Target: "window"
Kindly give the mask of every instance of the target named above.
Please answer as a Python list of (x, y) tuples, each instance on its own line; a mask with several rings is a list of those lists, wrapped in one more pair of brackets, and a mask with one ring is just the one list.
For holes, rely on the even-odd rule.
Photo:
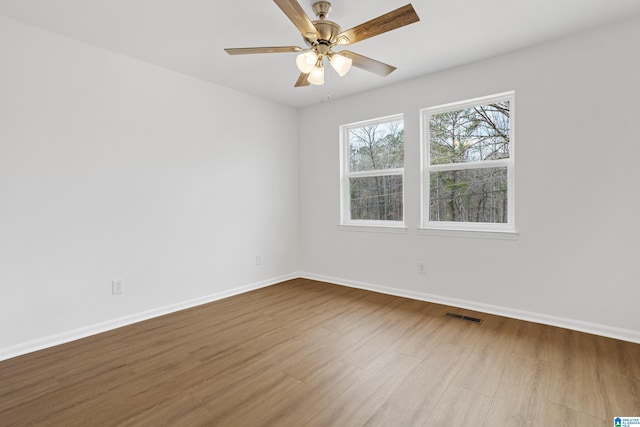
[(400, 115), (341, 126), (341, 198), (342, 212), (341, 221), (343, 225), (398, 226), (403, 226), (404, 127), (403, 117)]
[(515, 232), (514, 211), (514, 144), (513, 115), (514, 93), (511, 92), (422, 110), (423, 158), (423, 229), (437, 229)]

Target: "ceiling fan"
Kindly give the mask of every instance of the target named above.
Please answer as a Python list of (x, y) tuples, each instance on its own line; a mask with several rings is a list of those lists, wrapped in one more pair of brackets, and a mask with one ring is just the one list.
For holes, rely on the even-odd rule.
[(326, 19), (331, 7), (330, 3), (326, 1), (319, 1), (313, 4), (313, 11), (318, 19), (312, 22), (296, 0), (273, 0), (298, 29), (307, 45), (308, 49), (297, 46), (255, 47), (243, 48), (225, 48), (226, 52), (231, 55), (269, 53), (301, 52), (296, 59), (296, 64), (301, 73), (294, 87), (324, 84), (324, 70), (323, 61), (325, 57), (340, 76), (346, 75), (352, 65), (381, 76), (386, 76), (397, 68), (392, 66), (356, 53), (346, 50), (334, 52), (333, 47), (350, 45), (418, 21), (420, 19), (410, 3), (406, 5), (345, 31), (336, 23)]

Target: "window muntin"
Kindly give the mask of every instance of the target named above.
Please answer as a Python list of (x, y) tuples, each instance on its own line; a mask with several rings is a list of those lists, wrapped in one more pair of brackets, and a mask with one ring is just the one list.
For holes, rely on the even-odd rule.
[(513, 115), (514, 94), (511, 92), (422, 110), (423, 142), (423, 227), (459, 230), (514, 231), (514, 164)]
[(403, 224), (404, 212), (404, 195), (403, 191), (404, 169), (404, 123), (402, 114), (379, 119), (341, 126), (342, 164), (341, 192), (342, 196), (342, 224), (355, 225), (397, 226)]

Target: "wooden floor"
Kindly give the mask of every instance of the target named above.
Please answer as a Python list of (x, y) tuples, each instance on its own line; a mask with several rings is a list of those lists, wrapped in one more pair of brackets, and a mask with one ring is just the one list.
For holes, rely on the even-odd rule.
[[(191, 425), (266, 426), (545, 426), (613, 426), (613, 416), (640, 416), (640, 345), (418, 301), (300, 279), (284, 283), (9, 360), (0, 363), (0, 425), (125, 426)], [(443, 316), (450, 311), (485, 319), (481, 325)]]

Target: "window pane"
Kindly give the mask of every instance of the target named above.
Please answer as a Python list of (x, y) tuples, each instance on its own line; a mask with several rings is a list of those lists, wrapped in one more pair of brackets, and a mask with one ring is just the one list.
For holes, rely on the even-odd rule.
[(348, 133), (349, 149), (349, 167), (351, 172), (388, 169), (393, 168), (402, 168), (404, 164), (404, 158), (403, 137), (404, 133), (403, 126), (403, 119), (384, 122), (379, 122), (360, 127), (349, 129)]
[(499, 223), (507, 223), (507, 167), (470, 169), (451, 171), (435, 172), (430, 173), (430, 196), (429, 221), (437, 221)]
[(350, 178), (350, 187), (351, 219), (356, 220), (384, 220), (403, 221), (402, 203), (403, 199), (402, 190), (402, 175), (389, 175), (382, 176), (355, 178)]
[(509, 145), (510, 131), (509, 127), (510, 105), (508, 100), (494, 103), (472, 107), (431, 115), (429, 122), (431, 164), (439, 164), (471, 162), (509, 158)]

